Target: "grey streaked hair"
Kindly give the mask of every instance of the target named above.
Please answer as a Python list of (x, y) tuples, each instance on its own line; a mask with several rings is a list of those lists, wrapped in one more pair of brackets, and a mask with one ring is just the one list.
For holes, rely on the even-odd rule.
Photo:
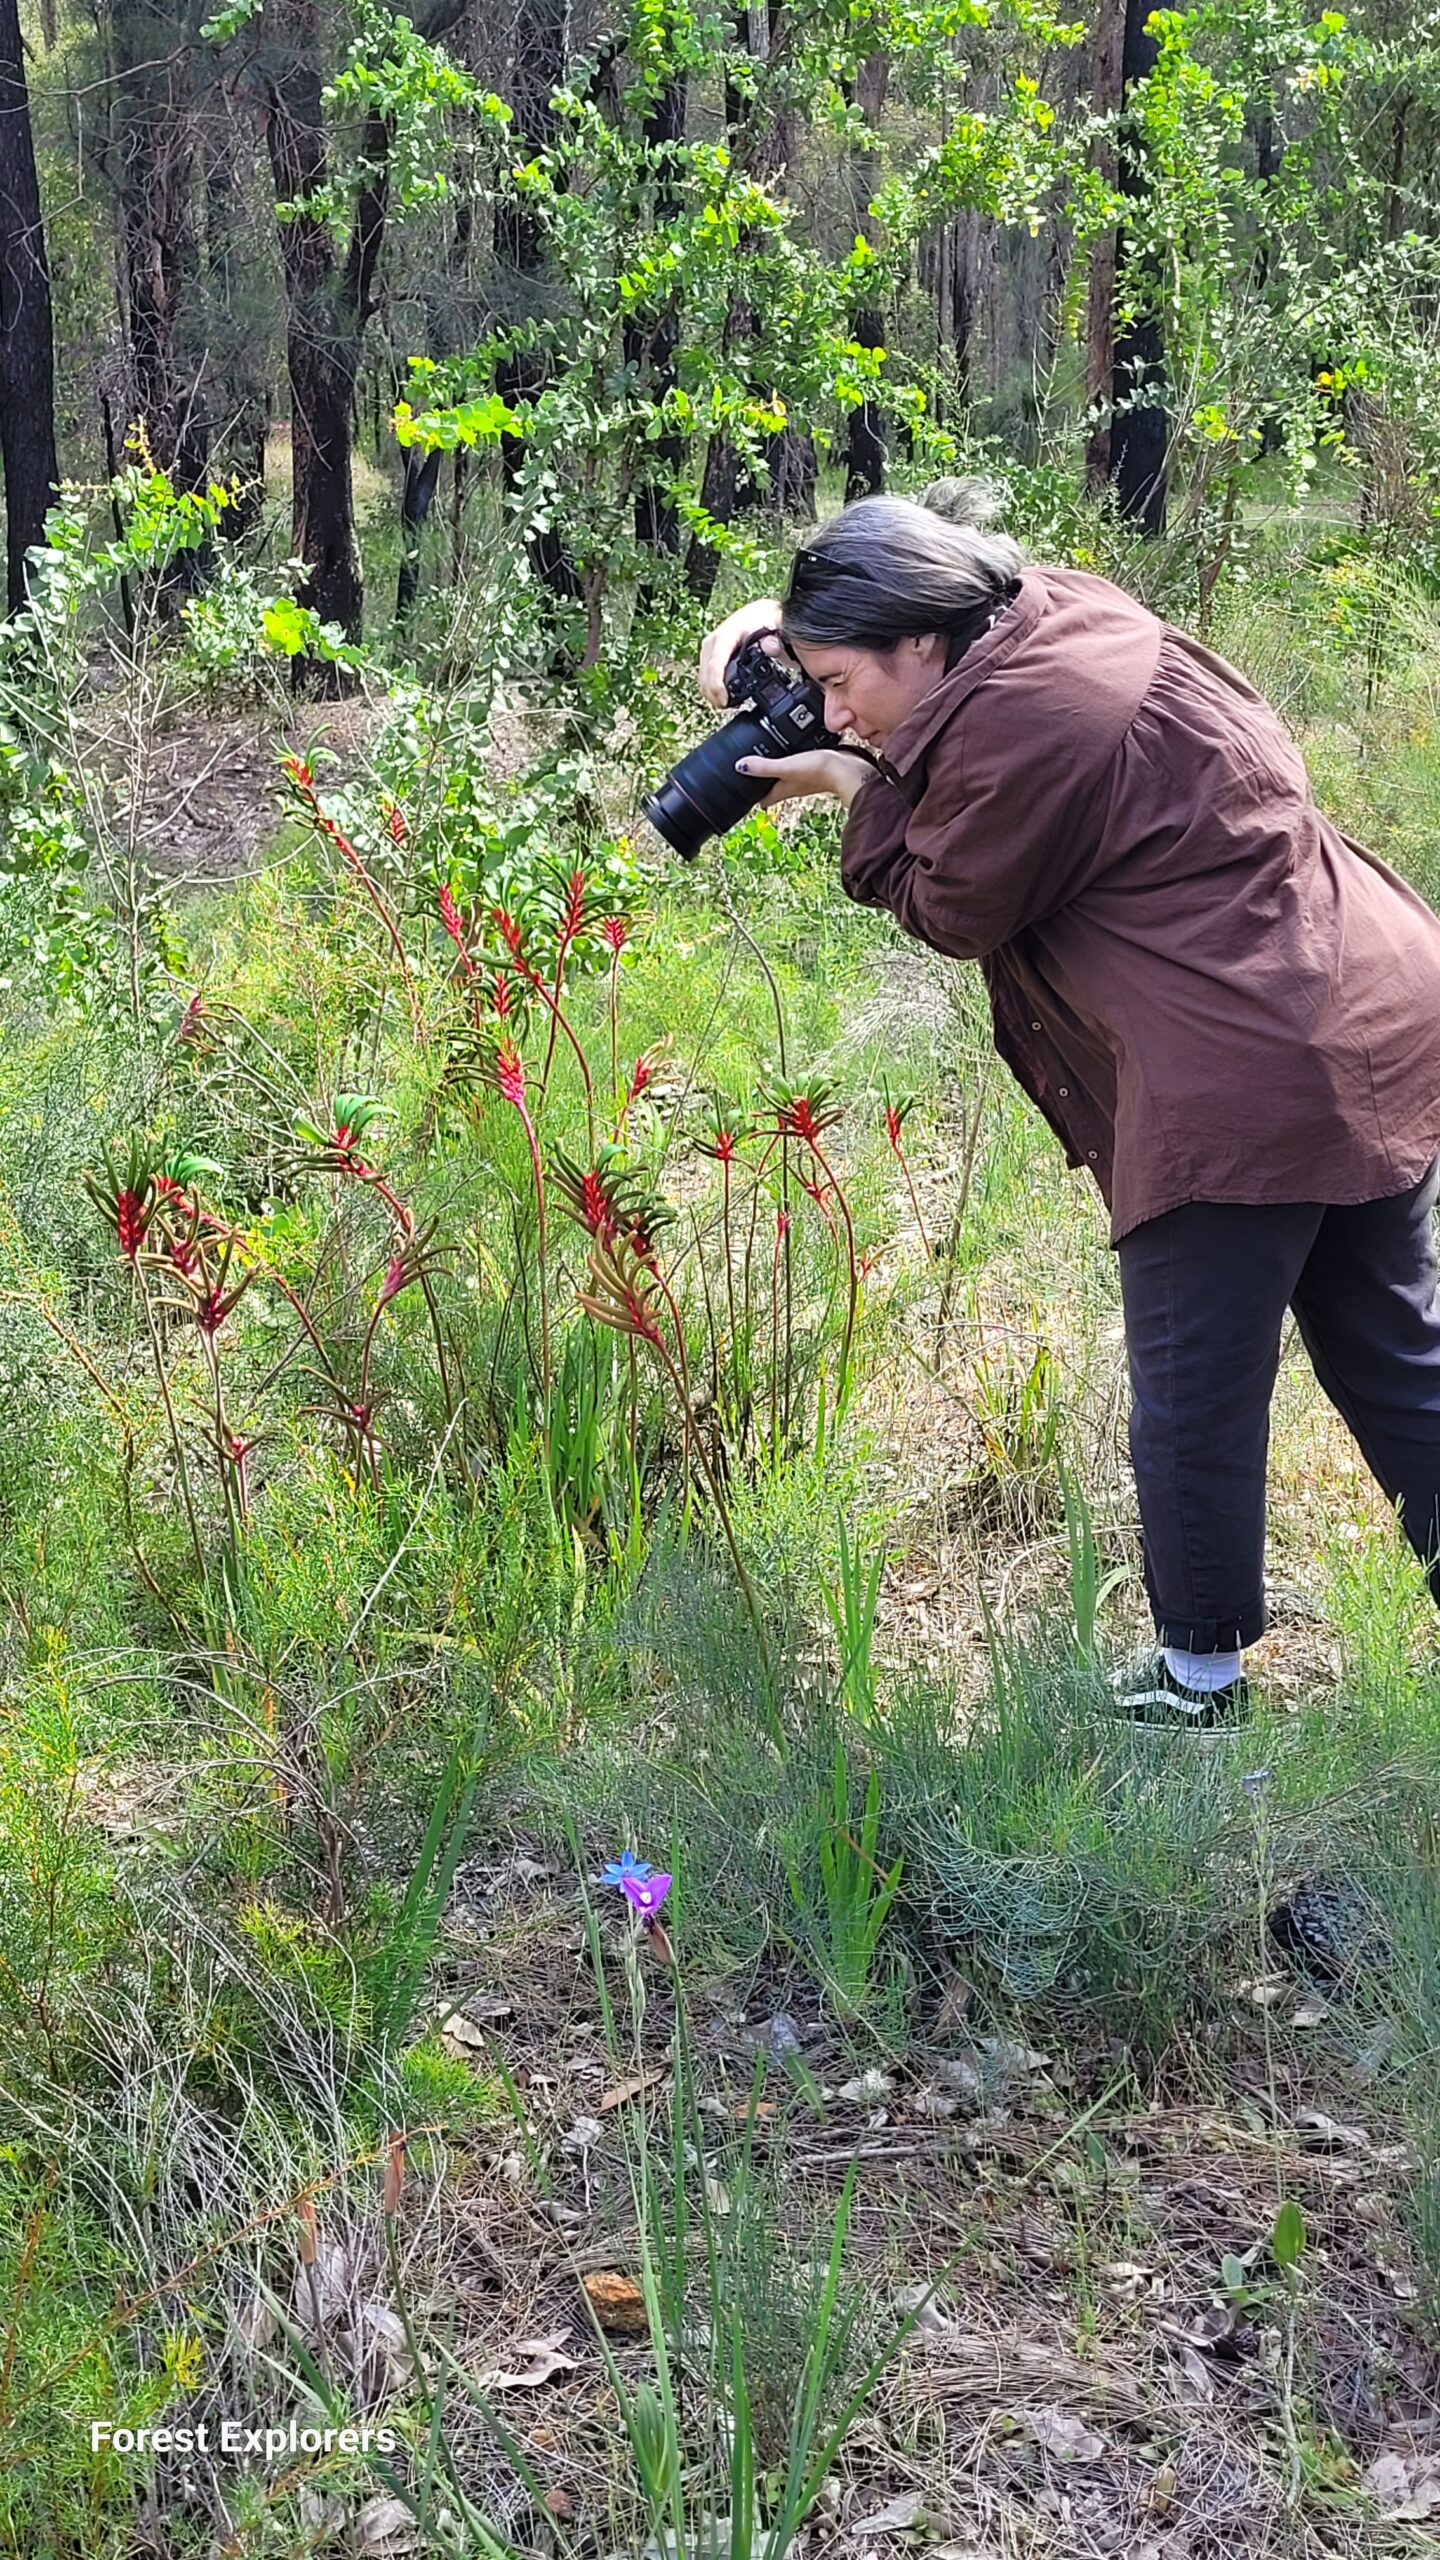
[(981, 480), (952, 480), (935, 483), (920, 500), (879, 495), (854, 502), (823, 523), (795, 555), (782, 611), (784, 638), (804, 646), (853, 646), (886, 651), (908, 636), (962, 631), (1013, 590), (1025, 564), (1021, 548), (1009, 535), (987, 529), (1000, 504), (998, 493)]

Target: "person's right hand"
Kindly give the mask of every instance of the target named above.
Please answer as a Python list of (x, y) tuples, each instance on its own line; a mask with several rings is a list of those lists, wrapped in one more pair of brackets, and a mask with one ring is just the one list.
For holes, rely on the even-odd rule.
[[(706, 701), (719, 710), (727, 707), (725, 676), (728, 665), (741, 645), (758, 632), (773, 632), (781, 619), (781, 604), (774, 598), (757, 600), (736, 609), (707, 636), (702, 648), (699, 665), (699, 684)], [(763, 643), (769, 655), (783, 654), (777, 637)]]

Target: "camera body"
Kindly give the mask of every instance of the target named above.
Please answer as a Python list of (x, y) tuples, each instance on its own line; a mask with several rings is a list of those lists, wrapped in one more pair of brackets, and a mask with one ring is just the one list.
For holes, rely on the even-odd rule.
[(726, 669), (726, 693), (737, 714), (680, 760), (642, 804), (644, 817), (680, 857), (693, 860), (709, 837), (724, 834), (764, 800), (772, 786), (771, 778), (743, 775), (734, 770), (738, 759), (750, 755), (778, 758), (839, 743), (824, 725), (822, 687), (789, 671), (762, 647), (759, 635), (744, 642)]

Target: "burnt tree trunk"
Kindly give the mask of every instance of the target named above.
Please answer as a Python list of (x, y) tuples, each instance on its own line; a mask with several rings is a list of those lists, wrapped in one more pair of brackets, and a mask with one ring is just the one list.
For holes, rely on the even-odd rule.
[[(1085, 452), (1085, 481), (1091, 496), (1099, 496), (1109, 484), (1111, 463), (1111, 401), (1113, 396), (1115, 352), (1115, 312), (1120, 246), (1120, 235), (1112, 227), (1095, 242), (1092, 252), (1087, 293), (1085, 397), (1091, 420)], [(1095, 31), (1090, 93), (1093, 112), (1098, 116), (1118, 116), (1123, 98), (1125, 0), (1101, 0)], [(1118, 157), (1114, 140), (1106, 139), (1096, 151), (1097, 172), (1111, 188), (1118, 183)]]
[(218, 460), (239, 482), (238, 496), (220, 519), (220, 533), (231, 542), (255, 530), (264, 512), (266, 453), (271, 403), (262, 316), (255, 306), (253, 282), (254, 250), (242, 185), (238, 130), (229, 112), (218, 113), (204, 166), (205, 270), (208, 330), (214, 373), (212, 408)]
[[(551, 146), (557, 129), (552, 97), (564, 80), (568, 47), (568, 0), (531, 0), (519, 16), (519, 50), (512, 73), (513, 143), (517, 159), (533, 158)], [(522, 323), (536, 316), (545, 299), (546, 258), (543, 234), (536, 218), (521, 195), (502, 196), (495, 217), (495, 250), (503, 278), (508, 270), (507, 315)], [(583, 601), (583, 584), (561, 534), (551, 525), (533, 535), (529, 549), (534, 570), (557, 603), (569, 605)], [(496, 368), (496, 388), (510, 406), (537, 400), (551, 383), (552, 367), (546, 349), (519, 348)], [(525, 456), (523, 437), (505, 437), (501, 445), (502, 467), (508, 487), (518, 483)]]
[[(671, 488), (683, 465), (686, 445), (682, 436), (671, 432), (656, 439), (651, 451), (663, 478), (651, 473), (640, 481), (634, 497), (635, 536), (641, 545), (674, 559), (681, 550), (680, 516)], [(625, 365), (634, 367), (651, 400), (658, 404), (675, 385), (679, 330), (672, 307), (626, 318), (622, 341)], [(687, 81), (682, 73), (668, 79), (648, 110), (643, 129), (646, 146), (656, 154), (668, 153), (684, 141), (687, 105)], [(673, 213), (676, 202), (673, 163), (659, 159), (654, 205), (661, 222)]]
[[(277, 226), (287, 310), (286, 349), (290, 388), (293, 489), (292, 549), (308, 566), (301, 600), (356, 641), (363, 625), (363, 581), (354, 517), (351, 453), (353, 406), (365, 326), (370, 316), (388, 200), (389, 126), (379, 114), (368, 117), (362, 148), (370, 173), (360, 191), (346, 256), (340, 260), (329, 222), (306, 209), (327, 183), (329, 160), (323, 103), (318, 0), (276, 0), (275, 17), (280, 46), (269, 76), (265, 121), (266, 140), (277, 196), (298, 209)], [(302, 680), (326, 691), (340, 690), (337, 670), (315, 667)]]
[[(363, 170), (342, 258), (327, 219), (309, 209), (323, 194), (329, 175), (329, 149), (323, 109), (322, 28), (319, 0), (271, 0), (271, 45), (265, 60), (264, 129), (277, 198), (298, 208), (277, 226), (287, 310), (286, 343), (290, 386), (293, 481), (292, 546), (309, 570), (301, 600), (355, 641), (363, 627), (363, 581), (354, 515), (352, 462), (355, 398), (366, 329), (376, 307), (377, 278), (389, 207), (392, 122), (378, 107), (370, 110), (361, 129), (358, 157)], [(463, 14), (464, 0), (435, 0), (410, 12), (418, 33), (433, 42)], [(296, 660), (297, 683), (330, 694), (349, 690), (353, 679), (332, 665)]]
[(442, 451), (439, 447), (426, 451), (410, 446), (404, 450), (400, 516), (402, 552), (397, 584), (396, 621), (402, 632), (407, 626), (419, 593), (421, 534), (432, 511), (439, 480)]
[[(1267, 103), (1255, 119), (1253, 128), (1256, 176), (1267, 198), (1281, 167), (1283, 154), (1277, 135), (1273, 106)], [(1253, 274), (1256, 291), (1263, 294), (1271, 277), (1272, 257), (1268, 233), (1263, 229), (1255, 251)], [(1269, 455), (1281, 450), (1284, 440), (1283, 420), (1271, 415), (1261, 422), (1261, 453)]]
[[(789, 0), (766, 0), (767, 76), (774, 89), (769, 111), (759, 128), (753, 165), (758, 176), (769, 186), (786, 177), (795, 159), (802, 126), (787, 90), (787, 58), (793, 34)], [(812, 434), (789, 419), (779, 433), (766, 439), (765, 454), (770, 512), (783, 521), (813, 523), (817, 513), (818, 461)]]
[(5, 485), (8, 607), (12, 613), (26, 601), (26, 552), (43, 541), (46, 513), (59, 497), (54, 418), (54, 373), (52, 308), (17, 0), (0, 0), (0, 453)]
[[(111, 0), (110, 21), (114, 55), (114, 118), (109, 158), (117, 189), (132, 398), (132, 423), (141, 429), (154, 462), (186, 492), (203, 488), (209, 473), (209, 430), (204, 382), (204, 346), (194, 307), (199, 265), (194, 218), (196, 45), (188, 14), (175, 15), (144, 0)], [(176, 564), (182, 584), (197, 565), (194, 554)]]
[[(786, 164), (794, 146), (794, 120), (784, 101), (784, 60), (790, 37), (785, 0), (768, 0), (765, 23), (765, 75), (776, 84), (748, 106), (728, 80), (725, 89), (726, 136), (736, 170), (771, 182)], [(727, 525), (762, 496), (756, 477), (723, 427), (708, 438), (700, 494), (701, 507), (719, 525)], [(771, 504), (777, 503), (777, 481), (798, 514), (813, 515), (813, 493), (817, 474), (812, 439), (803, 430), (789, 426), (768, 443)], [(755, 317), (741, 270), (722, 327), (722, 354), (739, 359), (756, 338)], [(718, 578), (721, 554), (698, 533), (686, 550), (685, 581), (689, 594), (707, 604)], [(751, 50), (751, 12), (743, 6), (732, 12), (737, 50)], [(754, 244), (748, 236), (739, 243), (742, 261)]]
[[(869, 396), (851, 412), (846, 453), (845, 501), (879, 493), (884, 487), (887, 456), (883, 409)], [(870, 238), (872, 228), (869, 207), (879, 178), (879, 157), (873, 142), (857, 145), (851, 159), (850, 182), (856, 236)], [(874, 128), (883, 112), (889, 77), (889, 61), (877, 52), (862, 62), (856, 81), (855, 100), (868, 126)], [(868, 301), (853, 311), (850, 325), (854, 342), (868, 351), (883, 350), (886, 342), (885, 312), (878, 303)]]
[[(1166, 519), (1169, 422), (1165, 401), (1165, 364), (1161, 324), (1152, 300), (1144, 302), (1116, 339), (1114, 384), (1115, 410), (1111, 433), (1111, 472), (1120, 513), (1149, 539), (1163, 534)], [(1155, 65), (1157, 40), (1147, 32), (1150, 0), (1126, 0), (1122, 77), (1126, 98)], [(1142, 200), (1146, 185), (1143, 158), (1133, 132), (1121, 132), (1120, 188), (1133, 203)]]

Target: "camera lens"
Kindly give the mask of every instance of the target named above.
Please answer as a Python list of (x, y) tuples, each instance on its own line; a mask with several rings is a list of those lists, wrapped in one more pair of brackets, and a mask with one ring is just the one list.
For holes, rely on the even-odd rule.
[(738, 759), (750, 754), (774, 754), (774, 744), (755, 716), (742, 714), (731, 720), (687, 754), (642, 805), (643, 814), (652, 827), (682, 858), (693, 859), (709, 836), (724, 834), (764, 800), (772, 786), (770, 777), (745, 776), (734, 771)]

